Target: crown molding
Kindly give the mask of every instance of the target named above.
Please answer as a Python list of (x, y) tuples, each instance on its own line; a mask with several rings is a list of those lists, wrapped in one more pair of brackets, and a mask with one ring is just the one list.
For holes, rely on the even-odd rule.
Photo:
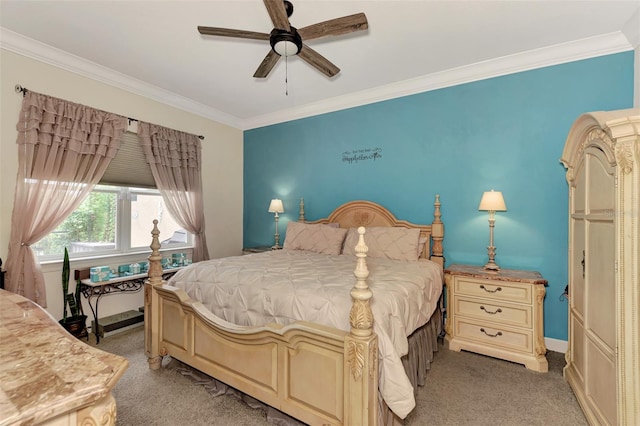
[(69, 53), (0, 27), (0, 48), (46, 63), (71, 72), (162, 103), (241, 130), (247, 130), (294, 120), (396, 98), (524, 71), (631, 50), (640, 40), (640, 36), (633, 31), (634, 23), (640, 19), (640, 13), (636, 13), (625, 26), (625, 32), (620, 31), (506, 56), (411, 79), (326, 100), (247, 119), (241, 119), (161, 88), (131, 77)]
[(439, 72), (331, 99), (252, 118), (244, 121), (244, 130), (280, 123), (396, 98), (491, 78), (540, 68), (632, 50), (633, 46), (621, 31), (615, 32), (506, 56)]
[(241, 119), (161, 88), (118, 72), (93, 62), (14, 32), (0, 26), (0, 48), (65, 70), (159, 102), (196, 115), (240, 129), (242, 128)]

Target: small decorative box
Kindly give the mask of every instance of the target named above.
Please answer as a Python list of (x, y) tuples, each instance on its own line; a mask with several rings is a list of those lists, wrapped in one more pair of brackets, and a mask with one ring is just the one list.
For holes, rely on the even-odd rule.
[(132, 263), (130, 266), (129, 270), (132, 275), (140, 274), (141, 270), (139, 263)]
[(175, 266), (182, 266), (184, 265), (184, 261), (186, 257), (185, 253), (173, 253), (172, 256), (172, 265)]
[(119, 265), (118, 268), (118, 272), (119, 276), (126, 276), (130, 271), (130, 265), (126, 264), (128, 265)]
[(109, 280), (111, 274), (111, 270), (109, 266), (101, 266), (97, 267), (90, 267), (90, 278), (91, 282), (100, 282)]

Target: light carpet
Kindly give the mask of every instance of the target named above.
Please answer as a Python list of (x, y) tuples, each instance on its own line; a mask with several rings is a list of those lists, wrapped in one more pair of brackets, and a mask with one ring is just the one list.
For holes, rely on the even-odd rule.
[[(563, 378), (564, 354), (548, 352), (549, 373), (538, 373), (525, 369), (522, 365), (466, 352), (454, 352), (441, 345), (427, 377), (427, 385), (418, 389), (416, 396), (417, 406), (405, 421), (406, 426), (429, 425), (443, 426), (456, 425), (503, 425), (507, 426), (544, 425), (588, 425), (570, 388)], [(168, 357), (163, 362), (163, 368), (155, 371), (149, 370), (144, 352), (144, 336), (142, 326), (108, 336), (97, 345), (100, 349), (126, 357), (131, 365), (114, 389), (117, 406), (117, 426), (155, 425), (162, 426), (232, 425), (269, 425), (265, 411), (251, 408), (241, 401), (226, 395), (214, 397), (202, 385), (177, 371), (184, 365)]]

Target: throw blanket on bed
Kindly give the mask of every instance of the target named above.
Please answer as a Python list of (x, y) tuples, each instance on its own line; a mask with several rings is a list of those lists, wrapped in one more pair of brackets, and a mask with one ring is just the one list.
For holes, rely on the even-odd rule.
[[(199, 301), (216, 316), (234, 324), (249, 326), (256, 326), (274, 323), (285, 325), (298, 320), (314, 322), (346, 331), (350, 331), (349, 314), (352, 304), (350, 292), (356, 280), (353, 274), (357, 258), (349, 255), (330, 255), (298, 250), (280, 250), (270, 252), (205, 261), (194, 264), (178, 272), (170, 279), (169, 284), (184, 289), (191, 298)], [(415, 406), (414, 392), (400, 360), (408, 351), (407, 337), (415, 330), (427, 322), (437, 306), (442, 289), (442, 268), (429, 260), (401, 261), (369, 257), (366, 262), (370, 273), (367, 282), (373, 294), (371, 305), (374, 317), (374, 330), (379, 337), (380, 361), (379, 388), (386, 403), (399, 417), (404, 418)]]

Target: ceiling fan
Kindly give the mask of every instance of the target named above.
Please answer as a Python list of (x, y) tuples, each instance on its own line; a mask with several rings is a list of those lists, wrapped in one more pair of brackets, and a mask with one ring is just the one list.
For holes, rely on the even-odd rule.
[(257, 78), (265, 78), (273, 68), (281, 56), (291, 56), (296, 55), (327, 76), (332, 77), (339, 73), (339, 68), (303, 42), (327, 36), (347, 34), (353, 32), (368, 29), (368, 23), (364, 12), (329, 20), (311, 25), (298, 29), (290, 25), (288, 18), (293, 14), (293, 4), (286, 0), (263, 0), (274, 27), (271, 33), (264, 33), (232, 29), (198, 26), (198, 30), (201, 34), (206, 35), (262, 40), (269, 40), (271, 49), (261, 63), (253, 76)]

